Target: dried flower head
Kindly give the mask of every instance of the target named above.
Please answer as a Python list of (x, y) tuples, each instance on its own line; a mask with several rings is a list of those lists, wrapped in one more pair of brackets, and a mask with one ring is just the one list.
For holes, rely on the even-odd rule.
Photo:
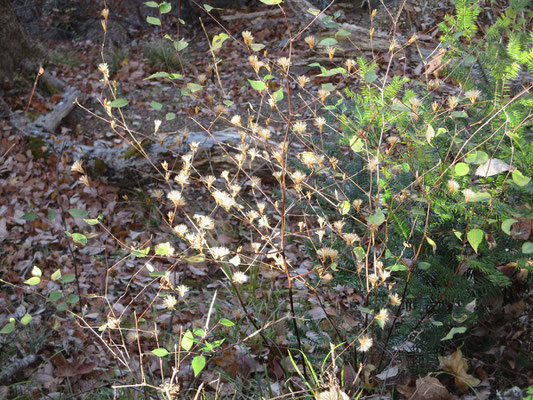
[(399, 47), (398, 39), (394, 38), (390, 41), (389, 48), (389, 52), (392, 53), (395, 49)]
[(393, 306), (397, 306), (401, 304), (401, 300), (398, 294), (397, 293), (393, 293), (389, 295), (390, 303)]
[(365, 352), (369, 350), (372, 347), (373, 341), (371, 337), (367, 335), (366, 335), (359, 338), (358, 337), (359, 345), (358, 350), (361, 352)]
[(188, 227), (184, 224), (181, 224), (174, 226), (173, 230), (182, 238), (185, 236), (188, 231)]
[(381, 321), (382, 324), (386, 324), (389, 320), (389, 312), (387, 309), (383, 308), (383, 310), (382, 308), (376, 316), (375, 315), (376, 320)]
[(164, 193), (161, 189), (153, 189), (151, 192), (152, 197), (154, 197), (157, 201), (161, 201), (163, 197)]
[(418, 97), (414, 96), (410, 98), (408, 100), (411, 106), (412, 110), (416, 112), (416, 110), (420, 107), (421, 103), (420, 99)]
[(214, 229), (214, 221), (211, 217), (203, 215), (198, 215), (198, 214), (194, 216), (197, 222), (198, 228), (202, 229), (206, 229), (209, 230)]
[(218, 260), (221, 259), (230, 254), (230, 250), (225, 247), (211, 247), (209, 249), (214, 259)]
[(206, 83), (207, 79), (207, 75), (202, 73), (197, 76), (197, 80), (200, 85), (204, 85)]
[(348, 73), (352, 73), (351, 72), (353, 68), (356, 64), (355, 60), (351, 59), (347, 59), (344, 63), (345, 66)]
[(175, 289), (181, 299), (184, 299), (188, 293), (190, 289), (185, 285), (178, 285)]
[(240, 115), (235, 115), (231, 118), (230, 122), (235, 125), (240, 126), (242, 126), (241, 117)]
[(328, 57), (331, 61), (333, 59), (336, 49), (336, 47), (332, 46), (328, 46), (326, 49), (327, 55), (328, 53)]
[(478, 90), (470, 90), (466, 92), (465, 91), (465, 96), (469, 99), (472, 104), (474, 104), (481, 94), (482, 93)]
[(378, 157), (372, 157), (368, 162), (368, 167), (370, 171), (374, 171), (378, 169), (380, 162)]
[(227, 211), (228, 211), (232, 208), (231, 207), (236, 205), (236, 203), (234, 199), (228, 194), (224, 192), (217, 190), (212, 191), (212, 195), (215, 200), (216, 204), (222, 207)]
[(450, 110), (456, 108), (459, 102), (459, 101), (458, 97), (454, 96), (449, 96), (447, 99), (447, 104)]
[(309, 82), (309, 78), (307, 76), (303, 75), (302, 75), (298, 77), (298, 82), (301, 87), (304, 88), (307, 82)]
[(313, 36), (306, 36), (304, 40), (308, 45), (311, 50), (313, 50), (315, 46), (315, 37)]
[(213, 183), (215, 182), (216, 178), (216, 177), (212, 175), (209, 175), (204, 178), (204, 179), (208, 189), (209, 191), (211, 188)]
[(252, 43), (254, 38), (251, 32), (249, 31), (243, 31), (242, 33), (242, 37), (244, 41), (244, 42), (247, 46), (251, 46)]
[(250, 63), (250, 64), (256, 73), (258, 73), (260, 69), (264, 64), (262, 61), (259, 61), (256, 55), (250, 55), (248, 59)]
[(234, 273), (232, 277), (232, 281), (236, 284), (243, 284), (247, 282), (248, 281), (248, 277), (244, 272), (238, 271)]
[(164, 299), (164, 304), (166, 308), (170, 309), (174, 309), (178, 301), (175, 296), (171, 295), (167, 295)]
[(354, 242), (359, 241), (361, 240), (359, 236), (357, 234), (353, 233), (346, 233), (342, 236), (345, 241), (346, 241), (347, 245), (352, 245)]
[(277, 59), (277, 63), (281, 66), (284, 71), (287, 71), (291, 63), (289, 58), (285, 57), (281, 57)]
[(266, 141), (271, 137), (271, 132), (269, 129), (265, 128), (261, 128), (258, 132), (259, 137), (263, 140)]
[(98, 65), (98, 69), (104, 76), (104, 80), (107, 81), (108, 81), (109, 77), (109, 71), (108, 64), (106, 63), (102, 63)]
[(428, 90), (434, 91), (439, 89), (442, 84), (442, 80), (438, 79), (433, 79), (428, 82)]
[(465, 199), (465, 202), (469, 202), (471, 199), (475, 194), (475, 192), (473, 190), (469, 189), (465, 189), (462, 191)]
[(181, 192), (180, 192), (176, 190), (172, 190), (167, 194), (167, 198), (173, 203), (176, 208), (185, 204), (185, 202), (182, 196)]
[(291, 177), (295, 184), (299, 184), (303, 182), (306, 178), (306, 175), (301, 171), (298, 170), (293, 173), (291, 173)]
[(83, 174), (85, 174), (85, 172), (82, 166), (82, 163), (78, 160), (76, 160), (71, 167), (71, 171), (73, 172), (77, 172)]
[(307, 125), (306, 123), (302, 121), (298, 121), (293, 125), (293, 129), (296, 133), (301, 134), (302, 134), (305, 132)]
[(84, 186), (89, 187), (90, 187), (90, 183), (87, 175), (83, 175), (79, 177), (78, 181), (84, 185)]
[(155, 136), (160, 127), (162, 122), (161, 120), (155, 120), (154, 123), (154, 134)]
[(458, 182), (452, 179), (450, 179), (447, 184), (448, 184), (448, 189), (450, 193), (453, 193), (460, 189), (459, 188), (460, 186)]
[(317, 254), (321, 259), (322, 261), (326, 262), (328, 258), (332, 261), (333, 263), (338, 256), (338, 252), (337, 250), (330, 247), (323, 247), (317, 250)]

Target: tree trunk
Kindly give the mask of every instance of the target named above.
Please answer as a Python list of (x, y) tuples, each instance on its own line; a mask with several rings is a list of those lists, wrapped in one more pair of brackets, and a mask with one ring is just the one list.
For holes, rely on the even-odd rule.
[(40, 52), (36, 47), (31, 45), (23, 27), (14, 12), (11, 0), (0, 0), (0, 76), (10, 78), (12, 78), (15, 73), (29, 69), (30, 65), (34, 63)]

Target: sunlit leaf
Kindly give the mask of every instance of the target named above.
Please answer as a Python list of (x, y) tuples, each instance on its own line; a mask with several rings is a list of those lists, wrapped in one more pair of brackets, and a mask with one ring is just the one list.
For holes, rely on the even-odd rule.
[(261, 91), (266, 89), (266, 86), (264, 82), (260, 81), (252, 80), (248, 79), (248, 81), (252, 87), (252, 88), (256, 90)]
[(126, 99), (122, 98), (119, 98), (117, 99), (107, 103), (107, 106), (111, 107), (120, 108), (125, 106), (129, 103)]
[(522, 253), (527, 254), (533, 254), (533, 242), (524, 242), (522, 246)]
[(158, 26), (161, 26), (161, 22), (159, 18), (148, 16), (147, 15), (146, 21), (150, 24)]
[(75, 218), (84, 218), (88, 216), (88, 215), (87, 211), (79, 209), (69, 209), (68, 211), (70, 215), (74, 217)]
[(164, 357), (168, 355), (170, 353), (164, 348), (157, 348), (153, 350), (152, 349), (152, 353), (157, 356), (160, 357)]
[(25, 283), (29, 285), (38, 285), (40, 282), (41, 281), (39, 277), (38, 277), (35, 276), (30, 278), (23, 283)]
[(468, 231), (467, 235), (467, 239), (470, 244), (476, 253), (479, 245), (482, 241), (484, 236), (484, 232), (480, 229), (475, 229)]
[(522, 186), (526, 186), (531, 180), (531, 178), (523, 175), (518, 169), (515, 169), (512, 173), (512, 178), (515, 184), (522, 187)]
[(340, 208), (342, 216), (343, 215), (348, 214), (350, 210), (351, 206), (350, 202), (346, 200), (346, 201), (341, 202)]
[(367, 220), (370, 224), (375, 225), (381, 225), (385, 220), (385, 216), (381, 209), (378, 208), (375, 213), (367, 218)]
[(162, 2), (159, 7), (160, 9), (160, 13), (162, 14), (169, 13), (171, 10), (171, 4), (167, 2)]
[(455, 327), (451, 329), (445, 337), (440, 340), (443, 341), (452, 339), (455, 334), (463, 333), (466, 332), (466, 327)]
[(220, 323), (221, 324), (225, 326), (230, 327), (232, 327), (236, 325), (231, 321), (227, 319), (223, 318), (219, 321)]
[(21, 318), (20, 323), (24, 325), (28, 325), (31, 322), (32, 318), (33, 317), (29, 314), (27, 313)]
[(39, 267), (35, 266), (34, 265), (31, 272), (32, 276), (41, 277), (42, 275), (42, 271)]
[(60, 279), (62, 275), (60, 269), (58, 269), (51, 275), (51, 279), (55, 281), (56, 280)]
[(181, 346), (184, 350), (189, 351), (193, 346), (195, 342), (194, 337), (191, 331), (187, 331), (183, 336), (181, 340)]
[[(195, 356), (193, 359), (191, 364), (194, 372), (194, 376), (196, 376), (202, 371), (206, 364), (206, 358), (203, 356)], [(264, 1), (266, 0), (262, 0), (260, 1)]]
[(460, 162), (456, 164), (454, 169), (457, 176), (463, 176), (469, 173), (469, 168), (468, 164), (461, 162)]
[(15, 327), (15, 320), (14, 318), (10, 318), (10, 321), (0, 330), (0, 334), (8, 334), (14, 331)]
[(320, 45), (325, 46), (333, 46), (338, 44), (338, 41), (334, 38), (325, 38), (319, 42)]
[(276, 5), (282, 3), (282, 0), (259, 0), (263, 3), (269, 5)]

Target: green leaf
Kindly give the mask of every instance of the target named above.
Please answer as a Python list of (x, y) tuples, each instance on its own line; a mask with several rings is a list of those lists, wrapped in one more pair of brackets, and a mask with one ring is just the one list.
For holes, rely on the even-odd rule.
[(131, 254), (136, 257), (141, 258), (146, 257), (148, 254), (150, 250), (150, 248), (149, 246), (143, 249), (138, 249), (132, 248), (131, 250)]
[(215, 8), (207, 4), (204, 4), (203, 6), (207, 12), (209, 12), (213, 10)]
[(195, 328), (194, 327), (193, 332), (196, 336), (203, 337), (204, 337), (205, 333), (203, 329), (201, 328)]
[(27, 313), (21, 318), (20, 323), (24, 325), (28, 325), (31, 322), (32, 318), (33, 317), (29, 314)]
[(261, 43), (252, 43), (250, 46), (252, 50), (252, 51), (256, 52), (260, 51), (265, 48), (265, 45)]
[(79, 209), (69, 209), (68, 211), (70, 215), (74, 217), (75, 218), (84, 218), (88, 216), (88, 215), (87, 211)]
[(431, 238), (427, 237), (426, 238), (427, 242), (430, 244), (433, 250), (434, 255), (436, 251), (437, 250), (437, 246), (436, 244)]
[(228, 39), (229, 37), (229, 35), (225, 33), (221, 33), (219, 34), (218, 34), (213, 37), (211, 49), (213, 51), (220, 49), (224, 41)]
[(10, 318), (10, 322), (9, 322), (0, 330), (0, 334), (8, 334), (14, 331), (15, 327), (15, 322), (14, 318)]
[(356, 136), (352, 136), (352, 138), (350, 138), (350, 146), (351, 150), (357, 153), (361, 151), (364, 147), (364, 141), (358, 137)]
[(219, 321), (223, 326), (232, 327), (236, 325), (231, 321), (227, 319), (223, 318)]
[(150, 104), (151, 107), (157, 111), (160, 111), (161, 110), (163, 105), (161, 103), (154, 101), (153, 100)]
[(51, 279), (55, 281), (56, 280), (60, 279), (62, 275), (60, 269), (58, 269), (51, 275)]
[(166, 114), (165, 119), (168, 121), (174, 120), (176, 116), (176, 114), (172, 112)]
[(467, 237), (468, 241), (476, 253), (479, 245), (482, 241), (483, 240), (484, 232), (480, 229), (475, 228), (469, 231), (468, 230)]
[(283, 93), (283, 89), (281, 88), (273, 93), (273, 97), (277, 100), (275, 101), (281, 101), (284, 97)]
[(387, 267), (387, 269), (394, 272), (395, 271), (402, 271), (407, 270), (407, 267), (405, 265), (401, 264), (394, 264), (394, 265)]
[(179, 40), (177, 47), (177, 51), (180, 51), (188, 47), (189, 43), (182, 38), (182, 39)]
[(191, 263), (200, 263), (205, 261), (205, 256), (202, 254), (199, 254), (186, 258), (186, 262), (187, 261)]
[(512, 178), (515, 184), (522, 187), (522, 186), (526, 186), (531, 180), (531, 178), (523, 175), (518, 169), (515, 169), (512, 173)]
[(469, 168), (468, 164), (461, 162), (460, 162), (456, 164), (454, 169), (457, 176), (463, 176), (469, 173)]
[(201, 90), (203, 87), (202, 85), (194, 83), (188, 83), (187, 86), (189, 90), (193, 93), (194, 93)]
[(466, 327), (455, 327), (451, 329), (445, 337), (440, 340), (443, 341), (452, 339), (455, 334), (462, 333), (466, 332)]
[(320, 45), (325, 46), (333, 46), (338, 44), (338, 41), (334, 38), (325, 38), (319, 42)]
[(341, 214), (344, 215), (348, 214), (350, 210), (351, 206), (349, 201), (345, 200), (347, 201), (343, 201), (340, 205)]
[(157, 348), (153, 350), (152, 349), (152, 353), (157, 356), (160, 357), (164, 357), (168, 355), (170, 353), (164, 348)]
[(367, 220), (370, 224), (375, 225), (381, 225), (385, 220), (385, 216), (381, 209), (378, 208), (375, 213), (374, 215), (368, 217)]
[(72, 294), (68, 296), (67, 302), (70, 304), (76, 304), (79, 300), (79, 296)]
[(522, 253), (527, 254), (533, 254), (533, 242), (524, 242), (522, 246)]
[(511, 234), (510, 230), (512, 226), (517, 220), (512, 218), (508, 218), (503, 221), (501, 227), (503, 232), (509, 235)]
[(359, 246), (354, 249), (354, 250), (356, 257), (357, 260), (360, 261), (364, 259), (366, 254), (364, 248), (360, 246)]
[(342, 29), (338, 31), (335, 35), (337, 36), (346, 37), (351, 35), (351, 33), (349, 31)]
[(75, 281), (75, 274), (65, 274), (67, 275), (63, 275), (61, 282), (64, 283), (70, 283), (74, 281)]
[(468, 154), (465, 160), (468, 163), (478, 164), (482, 164), (488, 161), (489, 157), (487, 153), (483, 151), (475, 151), (469, 154)]
[(477, 192), (479, 193), (475, 193), (472, 197), (469, 198), (468, 202), (475, 202), (490, 201), (491, 199), (491, 195), (487, 192)]
[(145, 5), (149, 7), (155, 8), (159, 7), (158, 3), (157, 3), (153, 1), (148, 1), (144, 3), (146, 4)]
[(171, 4), (167, 2), (162, 2), (159, 7), (160, 9), (160, 13), (163, 14), (169, 13), (171, 10)]
[(126, 99), (122, 98), (119, 98), (107, 103), (107, 106), (111, 107), (120, 108), (125, 106), (129, 104), (129, 103)]
[(282, 3), (282, 0), (259, 0), (263, 3), (269, 5), (276, 5)]
[(84, 219), (84, 220), (87, 224), (92, 226), (93, 225), (97, 225), (103, 218), (102, 214), (101, 216), (100, 214), (97, 218), (93, 219)]
[(49, 210), (48, 213), (48, 218), (51, 222), (52, 221), (57, 217), (57, 212), (53, 210)]
[(158, 244), (154, 247), (154, 250), (155, 254), (161, 256), (165, 256), (169, 254), (170, 250), (172, 247), (170, 244), (170, 242), (166, 242)]
[(35, 276), (31, 278), (30, 278), (23, 283), (25, 283), (29, 285), (38, 285), (40, 282), (41, 281), (39, 277)]
[(184, 350), (189, 351), (193, 346), (195, 342), (194, 337), (191, 331), (187, 331), (183, 336), (181, 342), (181, 346)]
[(57, 290), (52, 292), (51, 292), (48, 297), (48, 301), (53, 302), (54, 302), (60, 299), (62, 296), (63, 295), (61, 291)]
[(86, 245), (87, 243), (87, 238), (85, 235), (78, 233), (74, 233), (66, 232), (66, 234), (67, 236), (72, 238), (74, 242), (82, 245)]
[(364, 80), (366, 83), (370, 83), (374, 82), (377, 78), (377, 75), (375, 71), (371, 70), (372, 71), (368, 71), (364, 76)]
[(21, 219), (27, 221), (32, 221), (36, 219), (37, 218), (37, 214), (35, 212), (31, 211), (22, 216)]
[(171, 73), (161, 71), (153, 74), (146, 78), (143, 79), (145, 80), (159, 78), (167, 78), (172, 80), (181, 78), (182, 76), (181, 74)]
[[(195, 357), (194, 357), (191, 364), (194, 372), (195, 377), (202, 371), (206, 364), (206, 358), (203, 356), (197, 356)], [(265, 0), (260, 0), (263, 1), (267, 1)]]
[(463, 111), (454, 111), (456, 112), (452, 112), (451, 115), (452, 118), (466, 118), (469, 116)]
[(266, 88), (265, 82), (253, 80), (248, 79), (249, 82), (253, 89), (260, 91), (265, 90)]
[(430, 263), (422, 261), (421, 260), (418, 264), (418, 268), (421, 270), (426, 270), (430, 269), (431, 265)]
[(150, 24), (158, 26), (161, 26), (161, 22), (159, 18), (148, 16), (146, 19), (146, 21)]

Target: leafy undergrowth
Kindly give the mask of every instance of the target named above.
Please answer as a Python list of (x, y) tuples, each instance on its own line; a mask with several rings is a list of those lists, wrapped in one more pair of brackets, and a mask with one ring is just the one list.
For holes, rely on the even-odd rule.
[[(227, 171), (212, 171), (213, 180), (192, 174), (184, 192), (172, 190), (180, 181), (179, 166), (188, 162), (172, 160), (161, 168), (177, 177), (175, 182), (160, 177), (137, 189), (122, 189), (106, 183), (104, 177), (86, 178), (84, 165), (70, 158), (60, 139), (69, 138), (74, 142), (111, 148), (127, 147), (106, 121), (106, 109), (101, 107), (102, 93), (128, 99), (123, 120), (131, 121), (131, 129), (140, 141), (150, 138), (157, 120), (164, 119), (163, 128), (166, 134), (184, 130), (242, 124), (233, 115), (250, 116), (264, 106), (262, 81), (242, 79), (250, 74), (247, 49), (233, 39), (224, 42), (224, 59), (217, 69), (205, 61), (212, 56), (207, 40), (193, 41), (176, 55), (169, 51), (160, 33), (135, 31), (135, 44), (106, 52), (107, 67), (100, 66), (99, 48), (92, 43), (46, 43), (55, 48), (53, 72), (66, 83), (83, 91), (85, 110), (77, 109), (64, 121), (54, 146), (20, 138), (19, 127), (8, 121), (1, 122), (0, 213), (1, 276), (3, 289), (0, 294), (1, 364), (8, 368), (28, 356), (37, 356), (0, 386), (0, 396), (7, 398), (201, 398), (371, 398), (400, 396), (423, 400), (476, 396), (480, 399), (515, 385), (524, 388), (532, 383), (531, 298), (527, 297), (527, 270), (508, 263), (499, 270), (510, 282), (506, 289), (465, 305), (464, 314), (450, 316), (457, 326), (439, 338), (438, 354), (423, 353), (415, 342), (425, 329), (415, 329), (388, 347), (381, 332), (391, 327), (391, 321), (414, 314), (415, 298), (400, 311), (398, 292), (404, 277), (382, 270), (378, 262), (366, 263), (366, 292), (335, 277), (350, 267), (334, 263), (341, 251), (333, 232), (343, 232), (344, 222), (319, 218), (312, 229), (312, 207), (329, 205), (304, 201), (281, 218), (274, 211), (282, 204), (279, 177), (272, 171), (238, 185)], [(324, 84), (333, 82), (337, 94), (381, 73), (416, 78), (425, 67), (415, 51), (399, 57), (379, 56), (374, 70), (358, 76), (312, 76), (292, 105), (284, 98), (276, 105), (281, 116), (299, 106), (298, 120), (316, 119), (317, 110), (307, 105), (323, 95)], [(272, 28), (273, 21), (284, 22), (285, 13), (254, 21), (254, 42), (263, 44), (274, 61), (287, 54), (279, 31)], [(296, 140), (286, 158), (311, 172), (319, 161), (301, 156), (316, 143)], [(183, 95), (183, 87), (144, 78), (162, 70), (183, 73), (189, 77), (189, 95)], [(356, 202), (340, 201), (342, 217), (363, 209), (374, 233), (386, 218)], [(37, 93), (26, 116), (30, 120), (50, 110), (62, 97)], [(23, 81), (5, 97), (16, 114), (23, 115), (26, 105), (18, 94), (32, 92)], [(369, 278), (379, 280), (386, 291), (384, 312), (378, 310), (368, 292)], [(319, 55), (311, 51), (308, 40), (294, 41), (292, 57), (310, 60)], [(238, 207), (257, 207), (259, 213), (243, 215), (260, 221), (257, 229), (228, 212)], [(480, 306), (491, 312), (467, 329), (460, 326)], [(195, 245), (186, 224), (206, 233), (206, 244)], [(227, 20), (227, 31), (241, 33), (243, 20)], [(307, 25), (289, 10), (287, 16), (296, 31)], [(367, 244), (376, 239), (372, 232), (347, 239)], [(513, 238), (527, 239), (532, 231), (530, 225), (512, 233)], [(274, 245), (283, 231), (294, 232), (277, 252)], [(282, 141), (285, 132), (273, 121), (270, 134)], [(216, 23), (205, 26), (209, 39), (221, 33)], [(303, 195), (296, 187), (286, 191), (288, 202)], [(118, 92), (110, 89), (106, 74), (120, 82)], [(215, 187), (235, 191), (238, 204)], [(421, 35), (426, 44), (435, 39), (436, 30)], [(321, 148), (339, 145), (327, 134)], [(281, 78), (269, 88), (272, 92), (283, 89)], [(198, 26), (184, 35), (203, 35)], [(281, 265), (291, 265), (289, 280)], [(301, 134), (307, 127), (301, 124), (293, 130)], [(444, 99), (453, 88), (444, 84)], [(360, 55), (374, 59), (370, 49)], [(309, 62), (298, 66), (307, 74)], [(222, 92), (232, 102), (220, 102)], [(442, 10), (435, 8), (435, 17), (443, 17)], [(320, 31), (306, 30), (303, 37)], [(410, 13), (423, 12), (411, 6)], [(298, 184), (299, 174), (290, 175)]]

